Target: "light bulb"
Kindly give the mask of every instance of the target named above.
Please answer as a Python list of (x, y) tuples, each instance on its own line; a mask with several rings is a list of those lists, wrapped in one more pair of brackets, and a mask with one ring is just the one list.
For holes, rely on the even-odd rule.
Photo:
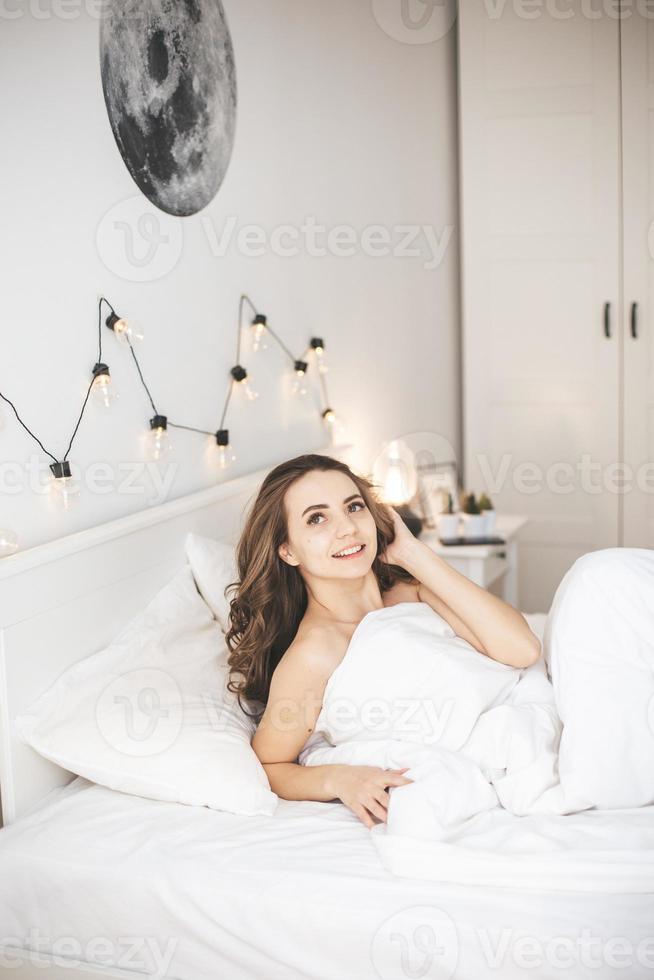
[(173, 449), (168, 435), (167, 424), (167, 416), (155, 415), (150, 421), (150, 428), (146, 438), (147, 453), (150, 459), (155, 461), (159, 460), (165, 455)]
[(240, 365), (236, 365), (231, 369), (230, 373), (233, 379), (244, 388), (246, 394), (249, 400), (253, 400), (257, 398), (258, 394), (250, 385), (250, 380), (247, 371)]
[(12, 530), (8, 528), (0, 528), (0, 558), (7, 557), (15, 553), (18, 549), (18, 538), (16, 533)]
[(330, 407), (323, 411), (322, 416), (328, 431), (330, 442), (332, 446), (339, 446), (347, 443), (347, 428), (343, 420)]
[(91, 392), (95, 403), (103, 407), (108, 408), (117, 400), (118, 394), (113, 386), (111, 377), (108, 366), (98, 362), (93, 369), (94, 379)]
[(222, 429), (216, 433), (216, 441), (218, 448), (218, 464), (221, 469), (227, 469), (236, 459), (229, 441), (229, 434), (228, 430)]
[(253, 321), (252, 326), (254, 333), (252, 345), (253, 352), (256, 352), (260, 350), (266, 350), (268, 346), (264, 338), (266, 327), (266, 317), (262, 315), (257, 315)]
[(312, 337), (310, 343), (310, 347), (313, 351), (316, 357), (317, 366), (320, 374), (325, 374), (329, 371), (325, 359), (325, 347), (323, 339), (318, 337)]
[(51, 496), (56, 505), (67, 511), (71, 509), (77, 502), (79, 495), (79, 484), (74, 480), (69, 462), (65, 461), (50, 464), (50, 468), (53, 475), (50, 485), (50, 490)]
[(128, 320), (112, 312), (106, 320), (106, 324), (114, 333), (118, 340), (126, 344), (132, 344), (142, 342), (144, 338), (144, 331), (138, 322), (131, 319)]
[(221, 447), (219, 449), (219, 453), (218, 462), (220, 469), (228, 469), (236, 459), (236, 458), (232, 451), (231, 446)]
[(308, 366), (307, 362), (296, 360), (294, 366), (294, 382), (290, 394), (302, 396), (306, 395), (307, 391), (305, 383), (305, 377)]

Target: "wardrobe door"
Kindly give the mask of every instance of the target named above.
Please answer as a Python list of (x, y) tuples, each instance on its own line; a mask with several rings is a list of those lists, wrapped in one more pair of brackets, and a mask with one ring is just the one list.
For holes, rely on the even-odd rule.
[(654, 2), (641, 0), (622, 21), (623, 131), (624, 267), (625, 324), (623, 345), (624, 367), (624, 431), (625, 491), (622, 497), (625, 546), (654, 548), (654, 348), (652, 325), (654, 306)]
[(562, 6), (571, 16), (554, 17), (546, 8), (461, 0), (459, 17), (464, 423), (464, 480), (472, 490), (488, 489), (499, 511), (527, 515), (530, 521), (520, 537), (521, 573), (520, 607), (528, 611), (547, 610), (560, 579), (576, 558), (587, 551), (618, 544), (618, 494), (605, 486), (619, 457), (620, 207), (619, 130), (619, 22), (604, 13), (605, 3), (597, 0), (591, 17), (589, 0), (572, 0)]

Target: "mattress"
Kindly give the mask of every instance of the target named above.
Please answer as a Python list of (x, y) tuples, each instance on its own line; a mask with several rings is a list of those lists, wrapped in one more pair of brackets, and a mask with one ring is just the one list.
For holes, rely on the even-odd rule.
[(382, 865), (369, 831), (342, 803), (280, 801), (274, 816), (244, 817), (197, 807), (155, 801), (110, 790), (79, 777), (51, 794), (18, 821), (0, 832), (0, 940), (6, 968), (15, 949), (35, 949), (56, 954), (59, 962), (74, 961), (180, 980), (364, 980), (411, 977), (468, 980), (526, 977), (640, 980), (654, 974), (654, 895), (567, 893), (442, 883), (394, 876)]

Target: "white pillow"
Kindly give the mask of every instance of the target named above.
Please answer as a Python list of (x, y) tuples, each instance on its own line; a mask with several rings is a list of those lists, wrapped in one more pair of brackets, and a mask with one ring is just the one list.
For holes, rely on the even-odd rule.
[(132, 620), (109, 647), (72, 665), (14, 721), (18, 736), (40, 754), (70, 771), (99, 784), (134, 795), (250, 815), (272, 815), (279, 799), (271, 790), (266, 774), (250, 743), (256, 725), (240, 708), (236, 697), (225, 686), (228, 679), (227, 650), (222, 632), (197, 590), (189, 565), (185, 565), (139, 616)]
[(237, 580), (235, 549), (232, 545), (192, 533), (188, 533), (185, 543), (186, 556), (191, 568), (198, 588), (202, 596), (213, 612), (225, 633), (229, 627), (229, 603), (224, 594), (227, 585)]

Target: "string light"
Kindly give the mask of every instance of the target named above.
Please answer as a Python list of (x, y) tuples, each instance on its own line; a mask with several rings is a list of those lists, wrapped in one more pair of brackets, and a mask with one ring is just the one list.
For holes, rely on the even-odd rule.
[(258, 393), (251, 387), (248, 373), (241, 365), (237, 365), (231, 369), (231, 375), (238, 384), (243, 386), (244, 389), (249, 400), (254, 400), (258, 397)]
[(324, 375), (324, 374), (328, 373), (328, 367), (325, 358), (325, 346), (322, 338), (315, 337), (311, 339), (310, 346), (315, 354), (319, 373)]
[(107, 327), (112, 330), (117, 338), (123, 342), (129, 344), (144, 341), (144, 333), (142, 327), (134, 321), (130, 319), (129, 321), (117, 314), (112, 308), (111, 312), (105, 322)]
[(168, 420), (166, 416), (156, 414), (149, 422), (150, 430), (147, 435), (147, 445), (150, 459), (155, 461), (159, 460), (165, 455), (173, 449), (168, 434)]
[(225, 429), (221, 429), (216, 432), (216, 443), (218, 447), (218, 453), (219, 467), (224, 470), (228, 468), (236, 459), (229, 442), (229, 432)]
[(254, 329), (254, 337), (252, 345), (253, 352), (267, 349), (267, 345), (264, 339), (264, 336), (267, 325), (267, 318), (265, 315), (257, 313), (251, 323), (251, 325)]
[(112, 383), (109, 369), (106, 364), (98, 362), (93, 368), (93, 372), (94, 381), (92, 387), (92, 393), (95, 403), (109, 409), (118, 397), (118, 395)]
[(52, 497), (56, 504), (60, 506), (65, 510), (70, 510), (77, 501), (79, 494), (79, 486), (73, 481), (71, 467), (69, 461), (50, 463), (50, 469), (53, 475), (50, 485), (50, 492)]
[[(65, 510), (70, 510), (79, 496), (79, 486), (73, 479), (69, 455), (90, 397), (101, 406), (109, 409), (118, 397), (113, 385), (109, 365), (103, 360), (102, 341), (102, 309), (104, 304), (110, 309), (103, 323), (122, 344), (129, 348), (141, 382), (153, 409), (146, 435), (146, 449), (151, 458), (159, 460), (172, 449), (169, 428), (179, 428), (209, 436), (216, 443), (218, 468), (225, 471), (236, 459), (225, 423), (228, 408), (235, 385), (243, 388), (249, 401), (254, 401), (258, 396), (251, 383), (251, 377), (241, 362), (241, 340), (244, 306), (248, 304), (254, 314), (250, 324), (254, 331), (253, 350), (266, 349), (265, 336), (268, 332), (293, 364), (293, 395), (305, 395), (307, 391), (305, 381), (309, 366), (308, 355), (314, 353), (324, 407), (321, 416), (334, 445), (336, 431), (343, 431), (342, 423), (329, 404), (324, 376), (328, 370), (324, 358), (324, 343), (322, 338), (313, 338), (301, 358), (296, 358), (269, 324), (267, 316), (257, 309), (246, 294), (240, 296), (235, 366), (231, 368), (227, 394), (218, 430), (213, 432), (173, 422), (157, 408), (145, 380), (133, 344), (144, 340), (144, 333), (140, 325), (120, 315), (103, 295), (98, 300), (98, 353), (79, 416), (64, 456), (60, 459), (48, 450), (22, 419), (12, 401), (0, 391), (0, 399), (11, 408), (18, 422), (52, 461), (50, 488), (53, 500)], [(11, 528), (0, 529), (0, 557), (6, 557), (18, 550), (18, 537)], [(4, 425), (4, 413), (0, 409), (0, 430)]]
[(307, 370), (308, 370), (308, 362), (301, 360), (296, 360), (294, 364), (294, 382), (290, 394), (303, 396), (307, 394), (307, 389), (304, 382)]

